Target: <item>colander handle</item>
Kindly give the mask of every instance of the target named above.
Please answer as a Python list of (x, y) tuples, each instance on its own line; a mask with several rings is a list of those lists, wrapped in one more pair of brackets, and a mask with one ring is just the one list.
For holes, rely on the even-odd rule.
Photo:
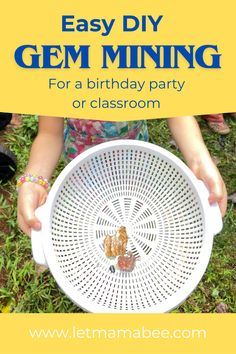
[[(214, 236), (220, 233), (223, 227), (222, 217), (218, 203), (214, 203), (210, 205), (209, 206), (209, 215), (210, 213), (208, 220), (209, 218), (210, 227), (212, 228), (212, 232)], [(201, 180), (198, 180), (200, 192), (202, 191), (203, 195), (206, 195), (208, 200), (209, 194), (209, 191), (205, 185)]]
[[(37, 230), (32, 230), (31, 233), (31, 244), (33, 257), (36, 263), (41, 265), (48, 266), (46, 261), (44, 251), (43, 249), (42, 230), (36, 231)], [(43, 212), (44, 206), (40, 206), (35, 212), (35, 214), (40, 221), (44, 220), (43, 219)]]

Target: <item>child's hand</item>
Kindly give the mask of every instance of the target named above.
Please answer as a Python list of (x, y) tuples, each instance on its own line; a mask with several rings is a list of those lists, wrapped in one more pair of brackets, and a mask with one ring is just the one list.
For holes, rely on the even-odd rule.
[(227, 191), (223, 180), (217, 168), (210, 158), (203, 161), (201, 161), (194, 165), (190, 167), (198, 179), (202, 180), (205, 184), (210, 192), (209, 201), (210, 204), (217, 202), (219, 205), (222, 216), (224, 216), (227, 208)]
[(31, 232), (31, 229), (37, 230), (41, 230), (41, 225), (40, 221), (36, 218), (35, 214), (35, 210), (40, 206), (46, 202), (47, 196), (47, 192), (44, 187), (34, 183), (29, 183), (25, 182), (19, 189), (18, 202), (18, 223), (23, 232), (30, 236)]
[(211, 203), (218, 202), (223, 217), (227, 207), (227, 191), (223, 180), (217, 168), (213, 162), (205, 145), (198, 125), (196, 119), (191, 116), (185, 116), (168, 119), (168, 124), (172, 134), (186, 161), (191, 170), (193, 171), (197, 178), (202, 180), (210, 191), (209, 202)]

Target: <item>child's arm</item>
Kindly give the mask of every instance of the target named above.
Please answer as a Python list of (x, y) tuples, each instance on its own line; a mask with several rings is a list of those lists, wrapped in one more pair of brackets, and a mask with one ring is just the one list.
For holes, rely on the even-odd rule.
[(225, 214), (227, 206), (227, 191), (223, 180), (208, 151), (204, 142), (198, 125), (194, 117), (189, 116), (187, 117), (177, 117), (168, 119), (168, 124), (172, 134), (186, 161), (191, 170), (193, 171), (197, 178), (202, 179), (210, 191), (209, 202), (211, 203), (218, 202), (223, 217), (224, 213)]
[[(38, 134), (32, 145), (29, 161), (26, 170), (26, 172), (49, 179), (53, 172), (60, 157), (63, 147), (63, 141), (64, 119), (57, 117), (42, 117), (39, 118), (39, 123)], [(43, 187), (34, 183), (26, 182), (19, 188), (18, 203), (18, 222), (20, 227), (26, 234), (30, 235), (31, 228), (40, 229), (41, 225), (39, 221), (35, 216), (34, 211), (47, 200), (47, 192)]]
[(45, 178), (49, 179), (51, 176), (57, 164), (63, 149), (63, 142), (64, 120), (63, 118), (55, 117), (50, 117), (41, 116), (39, 119), (38, 133), (32, 145), (29, 161), (25, 172), (33, 173), (37, 175), (41, 175)]

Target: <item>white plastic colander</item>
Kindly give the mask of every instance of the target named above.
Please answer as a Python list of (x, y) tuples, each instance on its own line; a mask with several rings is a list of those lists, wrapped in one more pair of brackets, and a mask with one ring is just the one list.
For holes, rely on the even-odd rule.
[[(214, 235), (222, 229), (222, 221), (218, 205), (210, 206), (208, 202), (209, 193), (203, 183), (197, 179), (186, 165), (178, 158), (164, 149), (149, 143), (129, 140), (119, 140), (101, 144), (84, 152), (70, 163), (58, 177), (49, 194), (46, 204), (37, 210), (37, 214), (42, 223), (42, 231), (32, 233), (32, 246), (34, 259), (37, 263), (47, 265), (59, 286), (72, 301), (87, 311), (105, 313), (127, 312), (131, 313), (166, 312), (174, 308), (186, 299), (197, 285), (203, 275), (209, 261)], [(139, 258), (132, 273), (116, 270), (114, 274), (108, 270), (112, 261), (104, 255), (103, 242), (105, 235), (114, 235), (120, 226), (126, 226), (129, 238), (127, 249), (132, 251)]]

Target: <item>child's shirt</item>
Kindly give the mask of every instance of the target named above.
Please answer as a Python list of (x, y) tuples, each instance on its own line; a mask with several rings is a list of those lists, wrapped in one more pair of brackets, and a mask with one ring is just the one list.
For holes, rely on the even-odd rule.
[(95, 145), (108, 141), (120, 139), (132, 139), (139, 140), (148, 141), (148, 132), (147, 125), (146, 121), (142, 120), (137, 121), (117, 122), (110, 122), (93, 120), (75, 119), (67, 119), (67, 127), (65, 133), (64, 149), (66, 162), (69, 162), (85, 150)]

